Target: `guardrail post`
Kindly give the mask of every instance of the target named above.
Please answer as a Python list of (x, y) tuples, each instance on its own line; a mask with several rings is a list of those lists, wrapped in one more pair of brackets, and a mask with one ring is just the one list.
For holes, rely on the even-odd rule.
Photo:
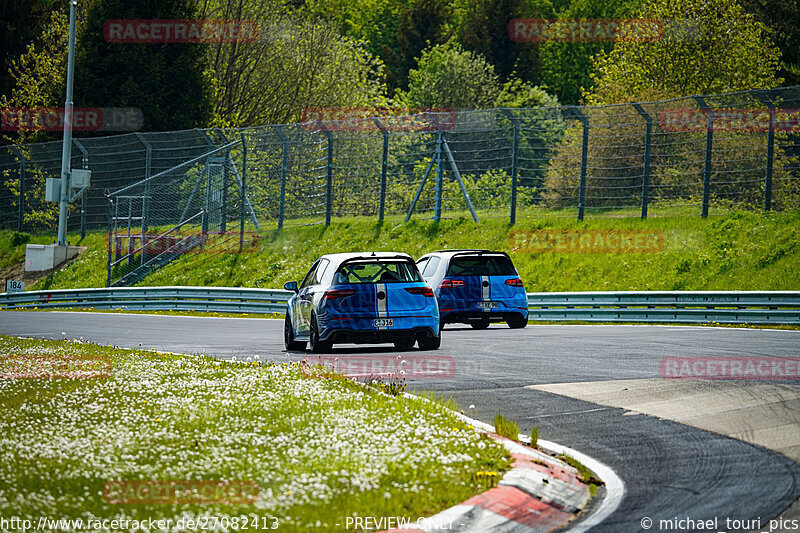
[(241, 133), (242, 155), (242, 169), (240, 193), (241, 193), (240, 204), (240, 220), (239, 253), (242, 253), (244, 244), (244, 228), (246, 213), (245, 205), (247, 196), (246, 197), (247, 174), (247, 144), (244, 132)]
[(707, 118), (707, 129), (703, 178), (703, 191), (701, 215), (704, 218), (708, 216), (709, 207), (710, 185), (710, 178), (712, 170), (713, 131), (714, 119), (713, 114), (713, 110), (708, 107), (703, 96), (695, 96), (694, 98), (705, 114)]
[(280, 187), (278, 211), (278, 215), (277, 230), (283, 229), (285, 213), (285, 203), (286, 183), (288, 168), (289, 142), (289, 138), (278, 124), (273, 127), (281, 138), (282, 140), (282, 157), (280, 179)]
[(509, 221), (511, 225), (514, 225), (516, 220), (517, 196), (518, 166), (518, 156), (520, 132), (520, 126), (519, 119), (507, 108), (501, 108), (501, 111), (512, 121), (513, 127), (512, 159), (511, 174), (511, 201)]
[(589, 130), (589, 118), (575, 105), (572, 110), (582, 124), (582, 138), (581, 159), (579, 188), (578, 211), (578, 220), (582, 221), (584, 218), (586, 185), (587, 178), (588, 152)]
[(379, 197), (379, 208), (378, 217), (379, 221), (383, 221), (385, 212), (385, 203), (387, 182), (388, 162), (389, 136), (388, 130), (387, 130), (378, 117), (373, 117), (373, 120), (380, 131), (381, 131), (383, 139), (382, 150), (381, 171)]
[(641, 218), (646, 220), (648, 212), (649, 192), (650, 164), (651, 154), (652, 122), (652, 118), (639, 103), (632, 104), (636, 110), (644, 119), (646, 123), (644, 152), (643, 163), (642, 191), (641, 208)]
[(325, 225), (330, 226), (332, 214), (333, 182), (333, 135), (331, 131), (326, 130), (327, 142), (327, 160), (326, 183), (325, 220)]

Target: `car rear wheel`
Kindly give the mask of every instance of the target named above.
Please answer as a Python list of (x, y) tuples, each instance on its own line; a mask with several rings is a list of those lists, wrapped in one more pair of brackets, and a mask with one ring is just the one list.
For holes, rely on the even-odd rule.
[(319, 337), (318, 325), (317, 324), (316, 315), (312, 314), (310, 328), (310, 339), (311, 351), (314, 353), (329, 353), (332, 348), (332, 343), (328, 341), (321, 341)]
[(419, 340), (419, 346), (421, 350), (435, 350), (439, 349), (441, 342), (441, 335), (430, 337), (421, 337)]
[(294, 336), (293, 329), (290, 318), (288, 312), (285, 317), (284, 332), (284, 342), (286, 350), (295, 351), (304, 351), (306, 348), (306, 342), (296, 341)]
[(416, 339), (412, 337), (406, 338), (394, 341), (394, 345), (396, 349), (401, 350), (408, 350), (412, 349), (416, 341)]
[(474, 329), (485, 329), (489, 327), (490, 323), (490, 322), (489, 318), (482, 318), (478, 320), (472, 320), (469, 322), (471, 327)]
[(509, 327), (513, 329), (517, 329), (524, 328), (527, 324), (527, 318), (521, 315), (517, 315), (508, 318), (507, 323)]

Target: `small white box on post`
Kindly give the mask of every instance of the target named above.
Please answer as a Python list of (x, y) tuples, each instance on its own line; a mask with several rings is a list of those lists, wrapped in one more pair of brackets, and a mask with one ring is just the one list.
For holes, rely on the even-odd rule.
[(81, 189), (86, 188), (90, 186), (91, 171), (84, 169), (72, 169), (71, 172), (70, 183), (70, 187), (74, 189)]
[(61, 178), (46, 178), (46, 183), (45, 200), (52, 202), (59, 202), (61, 195)]

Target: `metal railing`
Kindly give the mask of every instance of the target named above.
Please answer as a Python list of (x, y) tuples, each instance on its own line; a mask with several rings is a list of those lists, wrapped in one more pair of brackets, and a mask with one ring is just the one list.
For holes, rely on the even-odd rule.
[[(588, 292), (528, 293), (529, 321), (558, 321), (658, 323), (800, 324), (800, 291), (642, 291), (638, 292)], [(242, 313), (279, 313), (285, 311), (285, 304), (292, 293), (282, 290), (216, 287), (136, 287), (132, 288), (117, 288), (35, 291), (0, 294), (0, 310), (87, 308), (114, 310), (167, 310)]]

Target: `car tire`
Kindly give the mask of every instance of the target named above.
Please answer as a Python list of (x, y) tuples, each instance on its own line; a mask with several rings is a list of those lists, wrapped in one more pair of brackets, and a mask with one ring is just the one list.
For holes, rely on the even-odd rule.
[(293, 351), (305, 351), (307, 342), (296, 341), (294, 336), (293, 329), (290, 318), (288, 312), (285, 317), (284, 332), (284, 342), (286, 350)]
[(394, 341), (394, 345), (397, 350), (408, 350), (412, 349), (416, 342), (416, 338), (410, 337), (406, 338), (400, 340)]
[(520, 314), (509, 318), (506, 322), (511, 329), (518, 329), (525, 328), (528, 322), (527, 317)]
[(419, 342), (419, 346), (421, 350), (435, 350), (439, 349), (441, 342), (441, 334), (436, 336), (424, 337), (420, 337)]
[(329, 353), (332, 348), (332, 342), (328, 341), (321, 341), (319, 338), (319, 334), (316, 315), (312, 313), (310, 328), (310, 339), (311, 351), (318, 354)]
[(473, 329), (479, 330), (488, 328), (490, 324), (489, 318), (482, 318), (476, 321), (472, 319), (469, 323)]

